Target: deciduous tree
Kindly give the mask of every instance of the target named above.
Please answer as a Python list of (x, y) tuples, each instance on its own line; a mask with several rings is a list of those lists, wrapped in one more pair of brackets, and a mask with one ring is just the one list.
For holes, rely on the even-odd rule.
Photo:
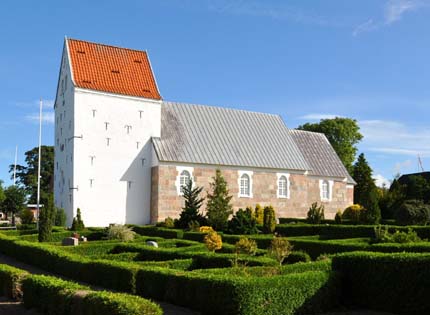
[(359, 127), (355, 119), (337, 117), (333, 119), (323, 119), (318, 123), (307, 123), (298, 127), (299, 130), (303, 130), (322, 133), (325, 135), (333, 147), (339, 157), (349, 172), (352, 173), (353, 168), (352, 166), (357, 152), (357, 148), (356, 146), (363, 137), (359, 131)]

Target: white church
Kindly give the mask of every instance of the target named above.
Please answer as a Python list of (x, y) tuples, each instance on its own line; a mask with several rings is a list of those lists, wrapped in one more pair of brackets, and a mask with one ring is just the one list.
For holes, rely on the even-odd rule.
[(278, 217), (304, 217), (311, 203), (316, 201), (324, 204), (328, 218), (352, 203), (354, 182), (324, 135), (288, 129), (280, 116), (219, 107), (196, 105), (162, 101), (147, 52), (71, 39), (65, 39), (55, 102), (55, 171), (54, 193), (56, 206), (66, 209), (69, 226), (79, 207), (86, 226), (107, 226), (111, 223), (149, 224), (179, 215), (183, 202), (181, 187), (190, 179), (207, 190), (216, 169), (220, 169), (228, 182), (234, 208), (253, 206), (257, 203), (274, 206)]

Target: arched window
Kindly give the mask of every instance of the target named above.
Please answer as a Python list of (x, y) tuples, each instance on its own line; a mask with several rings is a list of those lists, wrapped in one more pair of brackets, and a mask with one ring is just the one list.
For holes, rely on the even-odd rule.
[(183, 170), (180, 174), (179, 182), (180, 188), (180, 193), (183, 193), (183, 187), (187, 185), (190, 180), (191, 176), (189, 172), (187, 170)]
[(245, 196), (250, 196), (250, 178), (248, 174), (243, 174), (240, 179), (240, 195)]
[(321, 184), (321, 196), (323, 200), (329, 200), (330, 198), (330, 189), (329, 182), (327, 180), (323, 180)]
[(278, 182), (278, 196), (283, 198), (287, 198), (288, 196), (288, 181), (286, 177), (286, 176), (283, 175), (279, 177)]

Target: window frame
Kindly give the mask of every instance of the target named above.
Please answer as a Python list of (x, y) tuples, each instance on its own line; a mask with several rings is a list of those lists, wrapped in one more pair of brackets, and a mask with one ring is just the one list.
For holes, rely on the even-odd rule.
[[(253, 198), (253, 172), (251, 171), (239, 171), (238, 174), (238, 197), (241, 198)], [(248, 193), (243, 194), (242, 191), (242, 179), (245, 175), (246, 176), (248, 180)]]
[[(288, 173), (277, 173), (277, 198), (291, 199), (290, 198), (290, 174)], [(281, 187), (280, 182), (282, 179), (285, 179), (285, 194), (281, 194), (281, 190), (280, 192)]]
[[(320, 193), (320, 197), (321, 201), (325, 201), (328, 202), (332, 200), (333, 184), (334, 184), (333, 180), (325, 179), (320, 179), (319, 182)], [(325, 186), (327, 187), (327, 191), (325, 191), (324, 185)], [(326, 195), (325, 192), (327, 193)]]
[(188, 180), (192, 180), (193, 182), (193, 187), (195, 186), (195, 182), (193, 176), (193, 167), (178, 167), (176, 168), (177, 172), (177, 175), (175, 183), (176, 188), (178, 197), (179, 196), (183, 196), (183, 194), (182, 187), (185, 185), (181, 185), (181, 181), (183, 172), (187, 172), (189, 175), (189, 176)]

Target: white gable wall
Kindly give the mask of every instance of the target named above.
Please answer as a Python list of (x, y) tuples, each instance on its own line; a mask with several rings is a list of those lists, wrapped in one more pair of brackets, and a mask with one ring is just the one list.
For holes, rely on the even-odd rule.
[(88, 226), (106, 226), (111, 223), (126, 224), (124, 223), (145, 224), (150, 222), (150, 205), (152, 148), (151, 137), (160, 137), (161, 113), (161, 102), (139, 98), (92, 91), (76, 88), (74, 97), (75, 105), (75, 135), (83, 138), (74, 138), (74, 151), (73, 170), (74, 184), (73, 197), (74, 213), (80, 207), (84, 223)]

